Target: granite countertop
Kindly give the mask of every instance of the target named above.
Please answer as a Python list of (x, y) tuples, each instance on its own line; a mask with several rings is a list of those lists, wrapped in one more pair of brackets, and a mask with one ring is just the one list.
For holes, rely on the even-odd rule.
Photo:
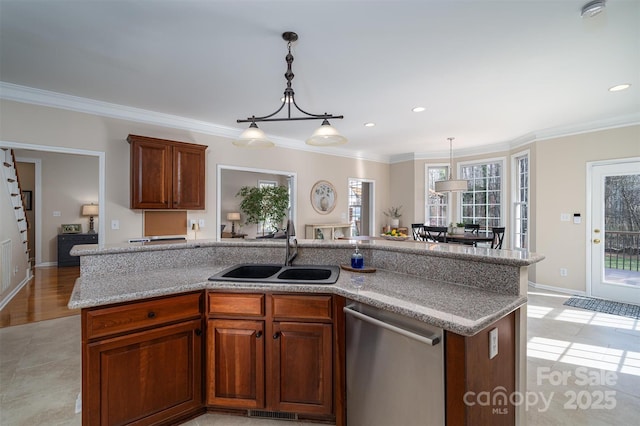
[[(493, 250), (488, 248), (457, 244), (429, 243), (411, 240), (403, 241), (377, 240), (358, 241), (359, 246), (363, 249), (397, 252), (476, 261), (514, 266), (528, 266), (543, 260), (544, 256), (533, 252), (509, 250)], [(140, 243), (107, 244), (75, 245), (69, 253), (74, 256), (119, 254), (173, 250), (209, 247), (284, 247), (284, 240), (256, 239), (236, 239), (229, 241), (203, 240), (171, 241)], [(356, 241), (347, 239), (333, 240), (297, 239), (299, 248), (317, 248), (324, 249), (353, 247)]]
[(526, 297), (496, 293), (490, 291), (378, 269), (376, 273), (358, 273), (341, 270), (339, 279), (334, 285), (260, 284), (207, 281), (209, 277), (231, 265), (217, 265), (204, 267), (185, 267), (122, 275), (109, 275), (101, 277), (82, 277), (78, 278), (68, 305), (70, 309), (86, 308), (205, 289), (227, 291), (327, 293), (343, 296), (349, 299), (417, 319), (441, 328), (466, 336), (472, 335), (526, 303)]

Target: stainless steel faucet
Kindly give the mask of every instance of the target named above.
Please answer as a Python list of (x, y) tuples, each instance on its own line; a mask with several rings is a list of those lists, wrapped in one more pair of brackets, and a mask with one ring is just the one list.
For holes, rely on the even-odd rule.
[[(297, 240), (295, 237), (295, 228), (293, 223), (291, 219), (288, 219), (285, 234), (286, 241), (285, 244), (286, 248), (285, 257), (285, 266), (291, 266), (298, 253), (298, 247)], [(293, 241), (293, 252), (291, 252), (291, 238)]]

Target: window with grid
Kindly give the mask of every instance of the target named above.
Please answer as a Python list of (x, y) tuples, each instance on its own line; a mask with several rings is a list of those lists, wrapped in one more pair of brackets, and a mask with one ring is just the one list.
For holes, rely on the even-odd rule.
[(435, 192), (435, 181), (446, 180), (448, 175), (448, 166), (427, 166), (425, 175), (426, 179), (425, 186), (426, 190), (425, 197), (425, 224), (431, 226), (447, 226), (448, 222), (449, 202), (449, 197), (448, 193), (439, 193)]
[(489, 230), (493, 227), (501, 226), (503, 222), (502, 208), (503, 162), (500, 160), (491, 162), (466, 165), (461, 167), (461, 173), (462, 179), (468, 180), (470, 190), (462, 193), (461, 212), (461, 221), (465, 223), (472, 223), (479, 224), (481, 230)]
[(514, 249), (528, 250), (529, 246), (528, 240), (529, 218), (529, 153), (514, 157), (514, 181), (515, 183), (513, 191), (514, 215), (513, 225), (514, 233)]
[(351, 236), (357, 236), (361, 233), (357, 225), (361, 223), (362, 207), (362, 181), (355, 179), (349, 179), (348, 198), (348, 208), (349, 222), (351, 225)]

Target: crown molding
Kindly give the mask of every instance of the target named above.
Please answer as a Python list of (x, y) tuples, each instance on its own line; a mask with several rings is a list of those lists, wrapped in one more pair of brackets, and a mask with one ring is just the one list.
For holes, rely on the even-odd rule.
[[(233, 139), (237, 138), (243, 129), (233, 128), (199, 120), (85, 98), (8, 83), (0, 81), (0, 99), (57, 108), (95, 115), (173, 128)], [(454, 150), (454, 157), (464, 157), (512, 150), (524, 145), (544, 140), (640, 124), (640, 112), (623, 116), (579, 124), (545, 129), (525, 134), (514, 139), (470, 148)], [(269, 135), (270, 139), (279, 147), (328, 155), (392, 164), (409, 161), (428, 160), (446, 158), (450, 155), (447, 150), (407, 153), (388, 156), (374, 154), (362, 151), (356, 152), (342, 148), (310, 146), (299, 140)]]
[[(0, 99), (57, 108), (100, 116), (190, 131), (233, 139), (237, 138), (244, 129), (235, 128), (198, 120), (132, 107), (89, 99), (30, 87), (17, 85), (0, 81)], [(360, 159), (385, 163), (389, 162), (388, 156), (383, 156), (362, 152), (355, 152), (343, 149), (328, 147), (312, 147), (298, 140), (269, 135), (270, 139), (278, 146), (291, 149), (343, 157)]]

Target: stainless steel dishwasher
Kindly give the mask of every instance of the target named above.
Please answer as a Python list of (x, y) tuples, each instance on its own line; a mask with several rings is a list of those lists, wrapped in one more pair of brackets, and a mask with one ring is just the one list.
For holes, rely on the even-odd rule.
[(350, 303), (344, 309), (346, 316), (346, 344), (347, 426), (425, 426), (444, 425), (445, 416), (444, 355), (443, 330), (413, 319), (357, 303)]

